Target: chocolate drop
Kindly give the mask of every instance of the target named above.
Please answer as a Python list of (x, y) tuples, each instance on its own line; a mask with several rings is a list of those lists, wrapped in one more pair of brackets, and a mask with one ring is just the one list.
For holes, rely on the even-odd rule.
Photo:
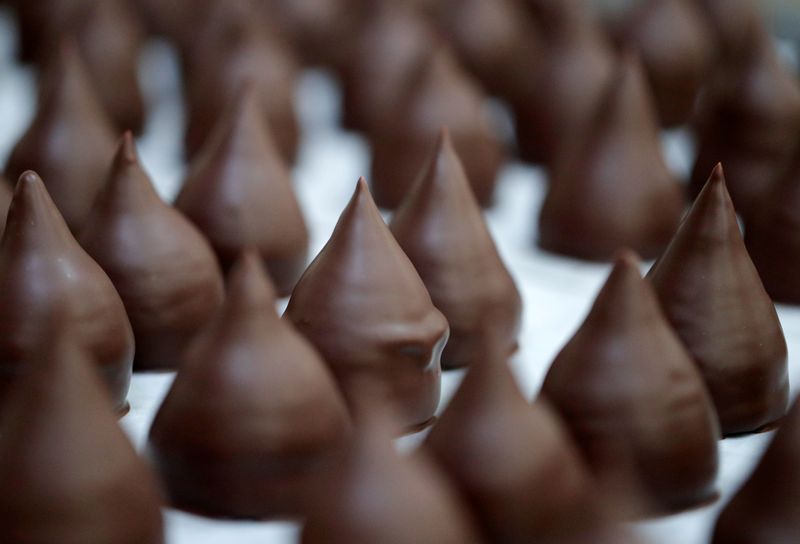
[(13, 149), (6, 165), (6, 177), (17, 180), (27, 169), (40, 172), (54, 201), (72, 231), (79, 232), (101, 187), (106, 172), (113, 156), (116, 136), (91, 84), (74, 42), (63, 41), (40, 83), (37, 113), (32, 123)]
[(723, 434), (728, 435), (755, 431), (780, 419), (785, 414), (789, 392), (786, 343), (776, 311), (745, 248), (733, 205), (726, 189), (722, 166), (718, 164), (669, 246), (648, 275), (667, 318), (700, 368), (718, 413)]
[(662, 513), (694, 506), (715, 496), (715, 478), (717, 473), (719, 428), (712, 404), (701, 377), (690, 356), (664, 318), (649, 282), (641, 278), (637, 256), (624, 250), (618, 255), (614, 268), (584, 323), (555, 359), (545, 379), (542, 392), (562, 416), (581, 449), (605, 496), (632, 514)]
[(434, 153), (391, 221), (391, 230), (401, 247), (408, 256), (427, 287), (434, 305), (443, 313), (450, 325), (450, 337), (442, 355), (442, 367), (447, 369), (471, 366), (484, 352), (497, 350), (509, 355), (517, 349), (517, 338), (521, 324), (522, 302), (516, 286), (498, 252), (447, 130), (443, 129), (437, 141)]
[(706, 21), (693, 0), (649, 0), (636, 4), (629, 14), (621, 32), (621, 40), (639, 53), (652, 91), (661, 125), (670, 128), (685, 123), (691, 118), (697, 96), (709, 73), (715, 54), (715, 48)]
[(569, 145), (582, 131), (593, 115), (614, 73), (614, 61), (610, 45), (582, 0), (526, 0), (527, 4), (537, 23), (542, 44), (540, 57), (535, 65), (517, 75), (522, 94), (511, 103), (516, 116), (519, 153), (523, 159), (552, 166), (564, 147)]
[(0, 174), (0, 234), (1, 236), (5, 228), (6, 219), (12, 196), (12, 191), (9, 182)]
[(447, 320), (434, 306), (422, 280), (388, 229), (372, 199), (365, 181), (361, 178), (349, 203), (343, 212), (329, 241), (308, 268), (296, 286), (285, 313), (321, 353), (332, 370), (349, 402), (353, 402), (352, 385), (366, 375), (385, 385), (398, 407), (405, 428), (423, 427), (431, 422), (440, 398), (440, 357), (448, 336)]
[(98, 198), (80, 238), (81, 244), (110, 277), (121, 297), (133, 328), (136, 344), (134, 366), (135, 370), (161, 370), (177, 368), (185, 347), (213, 315), (222, 302), (224, 291), (221, 273), (212, 249), (196, 228), (179, 212), (161, 200), (139, 162), (132, 136), (129, 131), (122, 139), (105, 185)]
[(56, 315), (60, 315), (71, 324), (73, 340), (95, 363), (109, 388), (115, 408), (121, 413), (127, 410), (126, 398), (129, 387), (134, 350), (134, 338), (122, 301), (109, 278), (97, 263), (79, 246), (56, 208), (39, 176), (32, 172), (25, 172), (16, 186), (0, 248), (0, 375), (0, 403), (5, 397), (5, 388), (14, 381), (13, 377), (27, 372), (39, 347), (51, 339), (44, 327)]
[(775, 181), (746, 224), (745, 233), (745, 242), (766, 290), (774, 301), (800, 305), (800, 154), (798, 153), (791, 167)]
[(683, 209), (683, 196), (681, 187), (666, 165), (661, 148), (660, 137), (648, 90), (637, 57), (632, 54), (623, 54), (614, 80), (610, 85), (591, 124), (581, 139), (563, 153), (552, 173), (552, 180), (539, 217), (539, 245), (549, 251), (586, 260), (609, 260), (620, 246), (629, 246), (647, 258), (656, 257), (666, 246), (680, 219)]
[(304, 509), (308, 487), (332, 459), (349, 429), (349, 420), (346, 408), (323, 361), (287, 320), (282, 320), (274, 310), (275, 295), (256, 253), (252, 251), (243, 255), (231, 271), (227, 298), (220, 313), (189, 349), (172, 387), (157, 414), (150, 431), (149, 452), (165, 483), (173, 506), (212, 515), (241, 518), (267, 518), (299, 515)]
[(206, 142), (230, 102), (234, 99), (245, 82), (255, 85), (262, 112), (260, 116), (273, 132), (276, 146), (286, 161), (293, 162), (297, 153), (299, 142), (299, 127), (295, 112), (294, 91), (297, 67), (289, 50), (262, 19), (254, 4), (242, 1), (215, 2), (216, 9), (210, 9), (206, 20), (193, 40), (188, 55), (188, 124), (185, 141), (188, 156), (193, 156)]
[(546, 401), (540, 399), (531, 406), (521, 393), (509, 368), (503, 351), (492, 348), (480, 350), (481, 357), (473, 363), (460, 387), (424, 444), (468, 502), (483, 529), (485, 540), (492, 543), (560, 542), (560, 538), (583, 532), (598, 522), (599, 512), (589, 474), (569, 436)]
[(309, 239), (307, 229), (293, 189), (289, 170), (276, 148), (269, 129), (259, 114), (259, 95), (255, 85), (246, 84), (231, 103), (199, 155), (192, 162), (182, 189), (175, 204), (208, 238), (224, 269), (228, 269), (242, 250), (252, 247), (258, 249), (281, 296), (288, 296), (302, 273), (307, 261)]
[(724, 68), (714, 74), (698, 107), (697, 134), (698, 150), (689, 190), (691, 196), (697, 196), (704, 185), (708, 173), (719, 161), (725, 165), (729, 190), (736, 209), (747, 220), (774, 180), (788, 165), (798, 147), (798, 134), (800, 130), (800, 85), (779, 58), (772, 38), (764, 28), (758, 27), (748, 41), (749, 46), (735, 62), (727, 63)]
[(386, 399), (373, 397), (369, 402), (359, 399), (357, 430), (341, 462), (320, 479), (312, 506), (301, 537), (301, 544), (415, 544), (426, 543), (449, 544), (476, 544), (480, 541), (466, 512), (454, 490), (450, 488), (445, 478), (423, 451), (403, 456), (396, 450), (393, 439), (400, 424), (386, 405)]
[(18, 382), (6, 407), (0, 427), (0, 486), (5, 492), (0, 495), (0, 542), (32, 544), (162, 544), (164, 540), (158, 485), (152, 471), (138, 456), (115, 420), (110, 398), (91, 368), (90, 354), (80, 349), (66, 316), (57, 316), (49, 326), (56, 335), (39, 346), (32, 370)]
[(755, 470), (722, 512), (717, 522), (712, 544), (794, 544), (800, 532), (800, 471), (796, 462), (800, 454), (800, 403), (795, 403)]
[(373, 185), (376, 202), (382, 207), (393, 209), (399, 205), (428, 159), (432, 147), (442, 126), (448, 127), (454, 145), (460, 156), (478, 202), (483, 206), (489, 206), (492, 202), (497, 175), (506, 158), (505, 150), (487, 110), (485, 97), (480, 90), (458, 65), (448, 49), (440, 49), (417, 73), (401, 101), (391, 112), (382, 128), (370, 134), (373, 151), (372, 167)]

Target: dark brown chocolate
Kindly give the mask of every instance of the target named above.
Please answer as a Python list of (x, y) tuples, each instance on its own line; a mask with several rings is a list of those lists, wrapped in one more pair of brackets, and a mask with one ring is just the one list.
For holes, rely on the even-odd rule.
[[(444, 314), (450, 325), (450, 337), (442, 355), (442, 366), (446, 369), (470, 366), (485, 352), (497, 349), (508, 355), (517, 349), (517, 338), (521, 324), (522, 300), (515, 284), (498, 252), (446, 128), (441, 133), (428, 163), (392, 219), (391, 230), (401, 247), (408, 256), (428, 289), (434, 305)], [(490, 345), (497, 340), (499, 346)]]
[(349, 430), (349, 418), (345, 405), (324, 362), (287, 320), (282, 320), (274, 310), (275, 294), (255, 251), (244, 254), (231, 271), (226, 302), (218, 316), (189, 349), (172, 387), (157, 414), (150, 432), (149, 452), (160, 472), (174, 506), (216, 516), (243, 518), (270, 518), (300, 515), (304, 511), (309, 485), (319, 477), (321, 471), (335, 456)]
[(665, 163), (652, 101), (637, 56), (628, 53), (623, 55), (613, 81), (608, 88), (592, 121), (579, 141), (564, 151), (552, 172), (550, 186), (539, 216), (539, 245), (549, 251), (587, 260), (609, 260), (620, 246), (630, 247), (646, 258), (654, 258), (665, 248), (680, 219), (684, 207), (682, 189)]
[(31, 124), (14, 148), (7, 162), (5, 173), (9, 179), (17, 179), (27, 170), (36, 170), (46, 181), (48, 190), (73, 233), (80, 231), (99, 191), (114, 153), (116, 136), (109, 120), (99, 102), (74, 42), (63, 41), (40, 83), (37, 113)]
[(90, 354), (80, 348), (69, 322), (55, 319), (51, 326), (55, 334), (38, 346), (32, 371), (20, 380), (4, 410), (0, 432), (0, 487), (6, 491), (0, 495), (0, 541), (9, 543), (44, 544), (162, 544), (164, 540), (158, 484), (151, 469), (139, 457), (116, 421), (111, 400), (93, 370)]
[(447, 320), (434, 306), (423, 282), (385, 224), (362, 177), (358, 183), (352, 198), (343, 212), (329, 241), (305, 272), (295, 288), (285, 314), (321, 353), (332, 370), (349, 402), (353, 402), (352, 385), (365, 376), (373, 376), (378, 383), (385, 383), (398, 407), (404, 428), (412, 428), (430, 424), (438, 405), (441, 379), (440, 357), (448, 336)]
[(460, 156), (478, 202), (485, 207), (492, 203), (497, 175), (506, 158), (505, 150), (494, 123), (487, 110), (486, 98), (475, 84), (459, 66), (449, 50), (442, 48), (417, 72), (402, 99), (385, 119), (385, 124), (370, 134), (373, 152), (372, 164), (373, 188), (376, 201), (381, 207), (394, 208), (400, 204), (428, 158), (442, 126), (447, 126), (454, 145)]
[(709, 171), (719, 162), (724, 163), (730, 194), (738, 212), (747, 219), (774, 180), (788, 165), (798, 147), (800, 128), (800, 85), (778, 56), (772, 36), (761, 25), (752, 31), (747, 50), (714, 74), (698, 106), (697, 133), (698, 150), (689, 190), (691, 196), (697, 196), (704, 185)]
[(745, 241), (749, 252), (768, 293), (777, 302), (800, 305), (800, 153), (798, 153), (791, 167), (773, 183), (745, 226)]
[(481, 542), (462, 503), (443, 475), (423, 451), (404, 456), (398, 452), (393, 442), (401, 423), (394, 415), (385, 398), (373, 395), (369, 401), (359, 398), (357, 430), (341, 462), (318, 481), (315, 497), (300, 540), (304, 544), (417, 544), (426, 543), (449, 544), (475, 544)]
[(722, 512), (717, 522), (712, 544), (795, 544), (800, 533), (800, 468), (797, 463), (800, 452), (800, 404), (796, 401), (755, 470)]
[(425, 445), (466, 500), (482, 528), (486, 543), (558, 542), (560, 538), (584, 532), (598, 523), (600, 516), (590, 475), (566, 430), (545, 400), (540, 399), (531, 406), (521, 393), (506, 361), (505, 351), (492, 348), (479, 350), (479, 357), (470, 368), (460, 387), (426, 440)]
[(541, 54), (538, 30), (519, 0), (448, 0), (435, 2), (437, 18), (464, 64), (490, 93), (509, 98), (518, 97), (520, 73), (528, 70), (535, 65)]
[(73, 237), (38, 175), (27, 171), (20, 178), (15, 190), (0, 248), (0, 388), (0, 402), (6, 397), (5, 387), (14, 381), (13, 377), (27, 372), (35, 362), (37, 351), (51, 336), (44, 326), (57, 314), (69, 321), (74, 340), (94, 362), (109, 388), (115, 408), (121, 412), (127, 409), (126, 398), (129, 386), (134, 352), (134, 338), (123, 304), (111, 281), (99, 265), (90, 258)]
[(12, 190), (9, 182), (0, 174), (0, 236), (4, 232), (8, 209), (10, 205), (12, 197)]
[(671, 127), (683, 124), (690, 120), (699, 91), (707, 78), (714, 59), (716, 50), (709, 25), (693, 0), (648, 0), (634, 5), (627, 17), (619, 36), (622, 42), (639, 53), (652, 91), (660, 121), (662, 126)]
[(280, 296), (288, 296), (305, 268), (308, 256), (308, 232), (294, 192), (289, 170), (276, 148), (270, 131), (259, 114), (259, 95), (255, 85), (245, 85), (231, 103), (212, 136), (192, 163), (182, 189), (176, 200), (176, 207), (188, 216), (210, 241), (224, 269), (228, 269), (242, 250), (253, 247), (260, 251)]
[(99, 196), (80, 237), (81, 244), (110, 277), (121, 297), (133, 328), (136, 344), (134, 370), (160, 370), (177, 368), (186, 345), (210, 319), (221, 304), (224, 294), (222, 275), (211, 247), (196, 228), (179, 212), (161, 200), (139, 162), (132, 136), (129, 131), (122, 139), (104, 187)]
[(648, 275), (667, 318), (700, 368), (718, 413), (723, 434), (728, 435), (755, 431), (780, 419), (785, 414), (789, 392), (786, 343), (776, 311), (746, 250), (733, 205), (726, 189), (722, 165), (717, 166), (664, 253)]
[(191, 158), (203, 145), (224, 113), (226, 107), (235, 97), (244, 83), (249, 82), (256, 87), (264, 121), (271, 129), (281, 155), (290, 163), (296, 158), (299, 141), (299, 128), (294, 106), (294, 90), (297, 68), (295, 61), (285, 44), (269, 28), (253, 4), (243, 1), (215, 2), (202, 24), (198, 25), (198, 31), (187, 54), (188, 124), (185, 141), (187, 153)]
[(560, 154), (563, 147), (569, 145), (583, 130), (594, 114), (614, 72), (614, 60), (610, 45), (582, 0), (525, 0), (538, 26), (542, 44), (540, 57), (533, 67), (517, 75), (522, 95), (513, 101), (512, 107), (516, 116), (517, 143), (521, 157), (526, 160), (551, 166)]
[(691, 507), (715, 497), (715, 482), (718, 466), (719, 425), (701, 376), (690, 356), (663, 316), (649, 282), (641, 278), (638, 258), (628, 250), (619, 254), (615, 266), (584, 323), (555, 359), (545, 379), (542, 392), (562, 416), (595, 475), (603, 495), (629, 514), (663, 513)]

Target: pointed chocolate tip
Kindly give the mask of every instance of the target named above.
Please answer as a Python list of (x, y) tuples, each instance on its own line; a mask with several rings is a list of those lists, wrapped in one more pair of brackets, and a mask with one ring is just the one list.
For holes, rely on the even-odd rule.
[(31, 170), (26, 170), (20, 177), (15, 189), (15, 194), (20, 194), (24, 192), (31, 191), (39, 186), (43, 187), (43, 182), (38, 174)]
[(264, 268), (259, 252), (249, 247), (241, 253), (229, 272), (228, 287), (228, 296), (232, 299), (247, 305), (258, 305), (266, 303), (272, 304), (276, 298), (276, 291)]
[(640, 273), (641, 260), (636, 252), (628, 248), (621, 248), (616, 252), (614, 259), (614, 268), (619, 268), (635, 270), (639, 275)]
[(116, 162), (124, 164), (134, 164), (138, 163), (138, 155), (133, 135), (130, 130), (124, 133), (119, 143), (116, 158)]
[(721, 162), (719, 161), (713, 169), (709, 179), (709, 183), (722, 183), (723, 185), (726, 183), (725, 179), (724, 170)]

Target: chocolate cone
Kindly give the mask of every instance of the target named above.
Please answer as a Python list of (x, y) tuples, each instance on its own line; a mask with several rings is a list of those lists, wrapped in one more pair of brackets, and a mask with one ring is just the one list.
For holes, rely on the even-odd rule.
[(12, 191), (9, 182), (0, 174), (0, 236), (4, 232), (7, 214), (12, 198)]
[(773, 304), (766, 292), (744, 245), (733, 205), (726, 189), (722, 165), (717, 165), (704, 189), (700, 194), (666, 250), (648, 275), (669, 321), (700, 368), (718, 413), (723, 435), (752, 432), (781, 418), (786, 410), (789, 391), (786, 342)]
[(798, 146), (797, 135), (800, 131), (800, 86), (778, 57), (772, 38), (764, 28), (760, 27), (753, 31), (748, 50), (716, 74), (704, 94), (698, 109), (697, 134), (698, 150), (689, 190), (691, 197), (699, 194), (713, 166), (719, 162), (725, 165), (728, 187), (737, 210), (745, 219), (749, 217), (776, 177), (786, 168)]
[(775, 301), (792, 304), (800, 304), (800, 152), (792, 166), (774, 183), (752, 215), (751, 220), (746, 223), (745, 242), (766, 290)]
[(594, 501), (590, 476), (571, 440), (546, 402), (540, 399), (531, 407), (520, 391), (501, 351), (481, 350), (482, 357), (472, 365), (459, 389), (429, 436), (425, 444), (471, 506), (482, 527), (487, 543), (558, 542), (559, 538), (585, 531), (599, 520), (599, 511)]
[(490, 93), (505, 97), (518, 96), (520, 72), (528, 69), (541, 55), (541, 48), (534, 23), (518, 0), (496, 0), (489, 2), (482, 0), (445, 0), (437, 3), (438, 18), (460, 58), (471, 72)]
[[(689, 355), (663, 316), (649, 282), (641, 278), (636, 257), (628, 251), (619, 254), (613, 270), (584, 323), (556, 358), (546, 377), (542, 391), (564, 418), (604, 492), (632, 514), (671, 511), (693, 506), (714, 496), (718, 461), (717, 443), (719, 432), (716, 416), (701, 377)], [(625, 501), (636, 501), (632, 506)]]
[(359, 399), (357, 432), (344, 457), (338, 465), (319, 481), (315, 500), (304, 528), (301, 540), (302, 544), (371, 544), (378, 543), (405, 544), (433, 543), (442, 544), (475, 544), (480, 541), (465, 510), (443, 476), (422, 451), (404, 457), (396, 450), (393, 439), (400, 424), (387, 409), (385, 398), (375, 398), (374, 393), (369, 402)]
[(701, 9), (713, 32), (718, 49), (717, 53), (726, 61), (733, 60), (740, 54), (748, 50), (749, 34), (754, 26), (764, 24), (759, 4), (754, 0), (700, 0), (696, 3)]
[(440, 397), (440, 356), (448, 335), (448, 322), (434, 306), (423, 282), (383, 221), (362, 177), (358, 183), (353, 197), (343, 212), (329, 241), (306, 271), (294, 290), (285, 314), (319, 350), (332, 370), (349, 401), (353, 401), (351, 385), (366, 374), (385, 384), (398, 405), (403, 425), (409, 428), (428, 424), (434, 416)]
[(262, 113), (259, 117), (269, 126), (275, 137), (275, 144), (286, 161), (293, 162), (296, 156), (299, 142), (299, 128), (294, 105), (294, 88), (297, 68), (290, 52), (277, 36), (270, 33), (255, 7), (247, 2), (226, 2), (216, 2), (216, 9), (209, 10), (205, 25), (201, 25), (188, 56), (188, 124), (186, 136), (187, 155), (193, 156), (204, 144), (223, 114), (226, 107), (237, 95), (244, 82), (248, 81), (255, 85)]
[(17, 184), (0, 247), (0, 369), (0, 403), (5, 397), (4, 388), (12, 381), (10, 377), (27, 372), (34, 357), (41, 345), (51, 339), (44, 327), (57, 313), (70, 322), (75, 341), (97, 365), (110, 391), (115, 408), (119, 411), (127, 410), (126, 396), (129, 387), (134, 349), (133, 334), (122, 301), (109, 278), (97, 263), (90, 258), (74, 239), (47, 192), (41, 179), (34, 172), (25, 172)]
[(0, 435), (0, 486), (7, 492), (0, 494), (0, 542), (34, 544), (159, 544), (164, 543), (159, 492), (155, 477), (148, 466), (140, 459), (116, 422), (110, 399), (92, 369), (89, 354), (79, 348), (69, 322), (57, 318), (53, 324), (58, 332), (55, 340), (51, 337), (37, 354), (33, 370), (19, 381), (4, 411)]
[(680, 219), (683, 208), (682, 189), (665, 164), (652, 105), (640, 65), (635, 55), (625, 54), (622, 58), (614, 81), (609, 87), (592, 123), (581, 140), (563, 154), (552, 174), (552, 181), (539, 217), (539, 243), (542, 248), (557, 253), (588, 260), (609, 260), (620, 246), (629, 246), (647, 258), (655, 258), (666, 246)]
[(594, 114), (614, 72), (614, 61), (609, 43), (581, 0), (526, 0), (537, 24), (542, 43), (540, 59), (533, 67), (517, 75), (523, 94), (511, 103), (516, 117), (519, 154), (526, 160), (552, 166), (564, 146), (568, 146), (583, 130)]
[(55, 203), (72, 231), (79, 232), (100, 189), (107, 170), (113, 156), (115, 136), (112, 127), (89, 82), (85, 67), (73, 42), (65, 41), (44, 75), (40, 85), (38, 109), (34, 120), (13, 150), (6, 166), (6, 177), (17, 180), (26, 170), (33, 169), (41, 174)]
[(458, 151), (478, 202), (485, 207), (492, 203), (497, 174), (505, 159), (505, 150), (486, 108), (486, 101), (479, 89), (457, 64), (449, 50), (440, 49), (418, 73), (400, 103), (392, 111), (391, 120), (370, 135), (373, 148), (372, 173), (376, 201), (381, 207), (394, 208), (400, 204), (430, 155), (430, 150), (437, 138), (441, 126), (448, 126), (454, 146)]
[(652, 90), (656, 107), (662, 126), (671, 127), (685, 123), (691, 118), (698, 93), (708, 75), (715, 54), (715, 45), (706, 21), (693, 0), (648, 0), (637, 4), (628, 16), (620, 36), (623, 41), (639, 53)]
[(196, 228), (181, 214), (161, 200), (139, 162), (132, 137), (129, 131), (122, 139), (105, 186), (98, 198), (80, 239), (81, 244), (110, 277), (121, 297), (133, 328), (136, 344), (134, 366), (136, 370), (170, 369), (177, 368), (185, 347), (210, 318), (220, 305), (224, 295), (222, 277), (212, 249)]
[(390, 126), (391, 111), (397, 107), (417, 70), (427, 62), (432, 50), (438, 43), (430, 24), (406, 3), (393, 0), (363, 0), (363, 14), (357, 37), (353, 39), (351, 56), (342, 67), (343, 97), (343, 123), (348, 128), (369, 133)]
[(323, 361), (291, 325), (276, 314), (274, 293), (255, 252), (247, 252), (231, 271), (227, 299), (219, 315), (186, 353), (185, 361), (151, 428), (149, 450), (166, 484), (173, 504), (178, 507), (226, 517), (264, 518), (299, 515), (303, 511), (308, 486), (332, 458), (350, 426), (345, 406)]
[(796, 461), (800, 455), (800, 403), (796, 402), (755, 470), (723, 511), (717, 523), (713, 540), (713, 544), (794, 544), (800, 532), (800, 469)]
[(392, 219), (391, 230), (398, 242), (414, 265), (427, 287), (434, 305), (444, 314), (450, 325), (450, 337), (442, 355), (442, 366), (447, 369), (471, 366), (484, 352), (497, 350), (508, 355), (516, 350), (523, 303), (515, 284), (498, 253), (448, 132), (443, 130), (438, 139), (434, 153), (412, 189)]
[(228, 269), (243, 249), (258, 248), (281, 297), (289, 295), (305, 267), (308, 249), (308, 232), (294, 192), (288, 168), (276, 149), (270, 132), (259, 115), (258, 90), (249, 84), (242, 88), (199, 155), (192, 163), (183, 187), (176, 201), (176, 207), (188, 216), (210, 241), (224, 269)]

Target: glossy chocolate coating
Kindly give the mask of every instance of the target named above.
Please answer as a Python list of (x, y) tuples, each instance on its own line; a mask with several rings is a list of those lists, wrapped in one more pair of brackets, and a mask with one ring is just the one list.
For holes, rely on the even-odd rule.
[(441, 127), (447, 126), (455, 148), (459, 154), (477, 200), (483, 206), (489, 206), (492, 202), (497, 175), (506, 157), (505, 149), (494, 124), (488, 113), (485, 97), (480, 90), (458, 65), (448, 49), (440, 49), (415, 75), (405, 94), (382, 128), (370, 134), (373, 151), (372, 167), (373, 187), (376, 201), (381, 207), (394, 208), (400, 204), (428, 159)]
[(176, 200), (176, 207), (188, 216), (208, 238), (224, 269), (229, 268), (241, 251), (250, 247), (258, 249), (281, 296), (288, 296), (305, 268), (308, 256), (308, 232), (294, 192), (289, 170), (276, 148), (270, 131), (259, 114), (259, 91), (252, 85), (245, 85), (234, 99), (209, 140), (191, 165), (182, 189)]
[(226, 302), (218, 316), (189, 349), (175, 382), (158, 412), (150, 432), (149, 452), (160, 472), (174, 506), (213, 515), (242, 518), (265, 518), (300, 515), (304, 509), (308, 487), (336, 453), (349, 429), (349, 419), (345, 405), (324, 362), (287, 320), (282, 320), (274, 310), (275, 295), (255, 252), (247, 252), (231, 271)]
[(444, 476), (425, 454), (419, 451), (409, 455), (399, 454), (393, 442), (401, 423), (388, 410), (386, 399), (373, 397), (368, 404), (359, 398), (357, 430), (341, 462), (318, 482), (314, 500), (300, 540), (302, 544), (418, 544), (425, 543), (448, 544), (477, 544), (480, 540), (464, 507)]
[(385, 224), (362, 177), (358, 182), (353, 197), (343, 212), (329, 241), (305, 272), (295, 288), (285, 314), (321, 353), (332, 370), (349, 402), (353, 401), (352, 385), (365, 376), (373, 376), (378, 383), (384, 384), (398, 406), (403, 426), (409, 428), (428, 424), (433, 417), (440, 398), (440, 357), (448, 336), (447, 320), (434, 306), (423, 282)]
[(390, 126), (387, 119), (398, 106), (415, 73), (428, 61), (431, 53), (439, 43), (430, 24), (405, 2), (393, 0), (362, 0), (363, 12), (357, 35), (353, 39), (351, 56), (342, 67), (343, 99), (343, 123), (348, 128), (369, 133)]
[(661, 125), (667, 127), (683, 124), (691, 118), (697, 96), (709, 73), (715, 54), (715, 45), (709, 25), (693, 0), (646, 0), (635, 5), (629, 14), (620, 33), (620, 39), (639, 53), (652, 91)]
[(735, 434), (754, 431), (776, 421), (784, 415), (788, 402), (789, 390), (786, 343), (776, 311), (746, 250), (733, 205), (726, 189), (722, 166), (718, 165), (666, 250), (648, 275), (667, 318), (700, 368), (718, 413), (723, 434)]
[(60, 36), (70, 36), (75, 39), (86, 65), (89, 76), (107, 113), (120, 131), (129, 130), (141, 132), (144, 122), (144, 105), (138, 81), (138, 58), (143, 42), (143, 34), (135, 13), (127, 0), (38, 0), (34, 1), (20, 0), (16, 2), (20, 27), (23, 58), (46, 64), (58, 46)]
[(694, 506), (715, 496), (715, 478), (717, 473), (719, 428), (716, 415), (700, 374), (688, 353), (663, 316), (649, 282), (641, 278), (637, 258), (626, 250), (618, 256), (615, 266), (584, 323), (555, 359), (545, 379), (542, 392), (562, 416), (596, 477), (604, 495), (632, 514), (666, 512)]
[(522, 300), (515, 284), (497, 250), (448, 132), (443, 129), (427, 165), (392, 219), (391, 230), (401, 247), (408, 256), (428, 289), (434, 305), (444, 314), (450, 325), (450, 337), (442, 355), (442, 366), (446, 369), (470, 366), (485, 352), (497, 349), (508, 355), (516, 350), (522, 310)]
[(221, 304), (224, 294), (222, 275), (212, 249), (196, 228), (179, 212), (161, 200), (139, 162), (132, 136), (128, 131), (123, 138), (106, 181), (80, 237), (80, 243), (110, 277), (122, 299), (133, 329), (136, 343), (134, 366), (136, 370), (176, 369), (186, 346), (210, 319)]
[(116, 136), (110, 122), (98, 100), (74, 42), (64, 41), (43, 77), (39, 91), (38, 110), (32, 123), (13, 149), (6, 165), (5, 175), (10, 179), (17, 179), (27, 170), (35, 170), (46, 180), (47, 188), (72, 232), (79, 232), (85, 221), (101, 186), (114, 153)]
[(520, 72), (529, 70), (535, 64), (541, 54), (537, 28), (519, 0), (446, 0), (435, 2), (437, 18), (464, 64), (489, 92), (504, 97), (516, 97), (519, 93)]
[(297, 67), (287, 47), (269, 28), (252, 5), (243, 1), (225, 1), (216, 3), (205, 19), (192, 43), (187, 55), (188, 125), (185, 139), (187, 155), (191, 157), (204, 145), (230, 102), (234, 100), (243, 84), (247, 81), (256, 86), (264, 122), (272, 130), (277, 148), (288, 162), (293, 162), (296, 156), (299, 142), (299, 128), (295, 113), (294, 90)]
[(95, 363), (109, 388), (115, 408), (121, 412), (127, 409), (126, 398), (129, 386), (134, 352), (134, 338), (122, 301), (109, 278), (97, 263), (90, 258), (73, 237), (48, 194), (41, 179), (34, 172), (26, 172), (21, 177), (15, 190), (0, 248), (0, 375), (0, 403), (5, 397), (4, 388), (12, 381), (12, 377), (29, 371), (40, 346), (51, 338), (44, 328), (57, 314), (69, 321), (75, 341)]
[(724, 68), (714, 74), (698, 107), (697, 134), (698, 149), (689, 189), (691, 197), (699, 194), (713, 166), (721, 161), (725, 167), (729, 191), (738, 212), (747, 219), (774, 180), (788, 165), (798, 147), (798, 134), (800, 130), (800, 85), (778, 56), (772, 37), (759, 25), (748, 40), (749, 47), (738, 56), (736, 62), (728, 62)]
[(558, 538), (585, 531), (599, 520), (599, 511), (589, 473), (568, 434), (546, 401), (540, 399), (531, 406), (521, 393), (509, 368), (503, 351), (480, 349), (480, 359), (473, 363), (455, 395), (426, 440), (425, 445), (467, 501), (483, 530), (486, 543), (558, 542)]
[(6, 491), (0, 495), (0, 541), (10, 543), (43, 544), (162, 544), (164, 540), (158, 484), (151, 469), (139, 457), (116, 421), (110, 398), (94, 372), (90, 355), (81, 349), (68, 321), (56, 319), (52, 326), (56, 334), (39, 346), (33, 370), (20, 380), (4, 410), (0, 433), (0, 487)]
[(550, 187), (539, 216), (539, 245), (549, 251), (586, 260), (609, 260), (620, 246), (631, 247), (646, 258), (654, 258), (665, 248), (683, 213), (683, 191), (665, 163), (653, 106), (640, 64), (635, 55), (625, 54), (621, 59), (617, 74), (607, 91), (591, 124), (577, 143), (564, 152), (552, 173)]
[(755, 210), (751, 218), (745, 225), (745, 243), (766, 289), (770, 296), (777, 302), (800, 305), (800, 153), (798, 153), (791, 167), (775, 181)]
[(800, 533), (800, 468), (797, 461), (800, 456), (800, 403), (795, 403), (755, 470), (722, 512), (717, 522), (712, 544), (795, 544)]
[(10, 184), (1, 174), (0, 177), (0, 236), (4, 232), (8, 209), (10, 205), (12, 197), (12, 192)]
[(550, 166), (554, 163), (564, 147), (569, 145), (583, 130), (593, 116), (614, 72), (614, 60), (610, 45), (582, 0), (525, 0), (537, 23), (542, 44), (540, 57), (534, 67), (518, 75), (521, 95), (511, 103), (516, 116), (519, 153), (523, 159)]

